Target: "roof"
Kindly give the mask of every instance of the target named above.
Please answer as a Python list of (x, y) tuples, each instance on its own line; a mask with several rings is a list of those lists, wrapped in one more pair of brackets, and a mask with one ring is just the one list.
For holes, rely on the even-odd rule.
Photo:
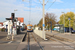
[(33, 26), (30, 24), (26, 25), (29, 26)]
[(0, 22), (0, 24), (4, 25), (3, 24), (3, 22)]
[(20, 17), (18, 17), (18, 21), (23, 22), (24, 22), (24, 18)]

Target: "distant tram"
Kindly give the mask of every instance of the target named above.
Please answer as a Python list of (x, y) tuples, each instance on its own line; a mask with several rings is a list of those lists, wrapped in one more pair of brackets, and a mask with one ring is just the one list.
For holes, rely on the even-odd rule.
[(27, 26), (27, 32), (33, 32), (32, 26), (33, 25), (29, 24)]

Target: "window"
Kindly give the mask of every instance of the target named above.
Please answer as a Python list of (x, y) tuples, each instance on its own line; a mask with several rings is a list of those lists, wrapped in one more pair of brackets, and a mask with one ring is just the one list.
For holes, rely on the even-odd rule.
[(26, 27), (29, 29), (31, 29), (31, 26)]

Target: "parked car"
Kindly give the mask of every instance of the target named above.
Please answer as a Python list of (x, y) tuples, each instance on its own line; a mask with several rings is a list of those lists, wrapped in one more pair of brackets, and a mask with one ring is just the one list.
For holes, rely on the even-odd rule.
[(71, 33), (75, 33), (75, 30), (72, 30)]
[[(64, 30), (65, 28), (65, 32), (69, 32), (69, 27), (65, 27)], [(73, 29), (74, 28), (70, 28), (71, 32)]]
[[(65, 27), (65, 32), (69, 32), (69, 27)], [(70, 27), (71, 33), (75, 33), (75, 29), (74, 31), (72, 27), (71, 29)]]

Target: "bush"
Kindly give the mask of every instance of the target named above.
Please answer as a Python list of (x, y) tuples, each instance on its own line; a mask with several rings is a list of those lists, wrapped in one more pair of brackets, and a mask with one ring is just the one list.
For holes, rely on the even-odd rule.
[(1, 28), (0, 30), (1, 32)]
[(5, 28), (2, 28), (1, 31), (5, 32)]

